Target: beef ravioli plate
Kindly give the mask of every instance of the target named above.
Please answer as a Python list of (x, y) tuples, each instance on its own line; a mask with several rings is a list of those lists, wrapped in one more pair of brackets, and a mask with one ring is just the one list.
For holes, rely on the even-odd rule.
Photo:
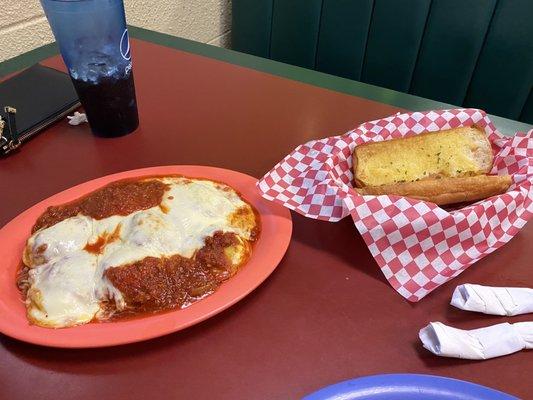
[(43, 327), (62, 328), (97, 321), (106, 321), (130, 315), (140, 315), (184, 307), (214, 292), (221, 283), (235, 274), (249, 258), (260, 232), (260, 221), (255, 209), (231, 187), (215, 181), (177, 176), (163, 176), (117, 181), (70, 203), (48, 208), (37, 220), (25, 247), (17, 282), (27, 308), (27, 316), (30, 322)]

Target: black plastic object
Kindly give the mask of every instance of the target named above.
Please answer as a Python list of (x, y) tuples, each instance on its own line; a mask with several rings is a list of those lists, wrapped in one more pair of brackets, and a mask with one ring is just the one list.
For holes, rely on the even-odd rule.
[[(69, 76), (62, 72), (37, 64), (0, 83), (0, 115), (6, 123), (0, 140), (0, 153), (4, 155), (17, 148), (19, 144), (23, 143), (54, 122), (62, 118), (81, 105)], [(17, 113), (7, 113), (6, 107), (11, 110), (15, 109)], [(7, 123), (14, 118), (17, 125)], [(13, 129), (18, 130), (13, 133)]]

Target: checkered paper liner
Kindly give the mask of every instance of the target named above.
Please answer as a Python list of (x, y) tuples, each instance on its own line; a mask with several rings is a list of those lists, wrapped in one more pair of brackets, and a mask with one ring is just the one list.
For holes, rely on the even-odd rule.
[[(387, 118), (365, 123), (343, 135), (312, 141), (299, 146), (279, 163), (258, 182), (257, 186), (265, 199), (279, 203), (307, 217), (335, 222), (350, 215), (387, 280), (407, 300), (417, 302), (436, 288), (459, 274), (471, 265), (507, 242), (524, 226), (533, 213), (533, 130), (507, 137), (498, 132), (486, 113), (477, 109), (453, 109), (399, 114)], [(379, 195), (359, 195), (352, 187), (352, 154), (355, 147), (363, 143), (410, 136), (425, 132), (475, 125), (485, 130), (495, 154), (492, 174), (511, 175), (514, 181), (507, 192), (455, 210), (446, 210), (432, 203), (399, 196)]]

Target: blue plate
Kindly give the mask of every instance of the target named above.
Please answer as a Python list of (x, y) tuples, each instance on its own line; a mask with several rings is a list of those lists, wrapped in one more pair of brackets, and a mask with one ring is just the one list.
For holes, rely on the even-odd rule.
[(483, 386), (455, 379), (429, 375), (409, 374), (386, 374), (359, 378), (341, 382), (324, 388), (307, 396), (302, 400), (430, 400), (519, 400), (518, 398)]

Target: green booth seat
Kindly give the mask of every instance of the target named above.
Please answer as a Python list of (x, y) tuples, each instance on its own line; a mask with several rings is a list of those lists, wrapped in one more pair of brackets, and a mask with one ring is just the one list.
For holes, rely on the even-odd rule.
[(481, 108), (492, 114), (533, 124), (533, 0), (232, 0), (232, 46), (235, 50), (431, 99), (460, 106)]

